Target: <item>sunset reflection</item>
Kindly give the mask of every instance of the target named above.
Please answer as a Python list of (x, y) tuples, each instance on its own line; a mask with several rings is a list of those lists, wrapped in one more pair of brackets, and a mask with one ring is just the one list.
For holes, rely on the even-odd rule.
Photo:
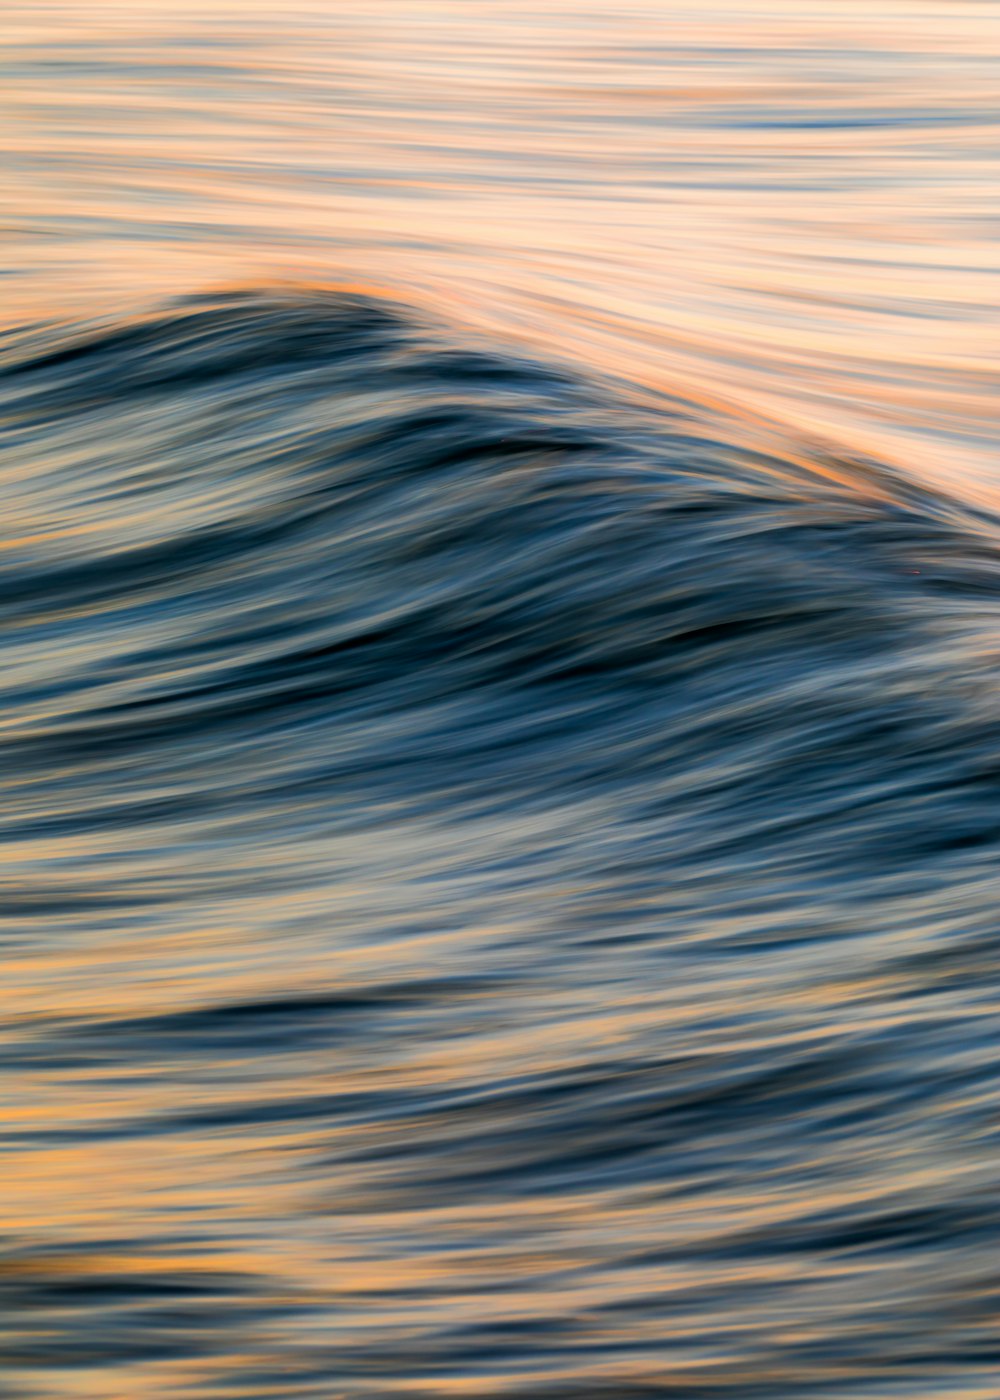
[(967, 0), (633, 0), (617, 9), (584, 0), (303, 0), (290, 11), (234, 0), (13, 4), (0, 25), (5, 123), (0, 574), (0, 884), (4, 907), (0, 1356), (11, 1395), (128, 1400), (479, 1396), (572, 1400), (996, 1397), (998, 1290), (996, 919), (1000, 532), (997, 522), (996, 133), (1000, 38), (996, 7)]

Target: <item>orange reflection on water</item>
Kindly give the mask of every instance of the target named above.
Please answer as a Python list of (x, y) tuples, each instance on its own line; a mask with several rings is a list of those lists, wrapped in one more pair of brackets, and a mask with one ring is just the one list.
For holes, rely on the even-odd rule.
[(621, 375), (693, 394), (715, 391), (921, 471), (988, 486), (994, 465), (996, 217), (1000, 212), (993, 143), (1000, 28), (996, 7), (959, 0), (824, 4), (782, 0), (709, 0), (699, 5), (642, 0), (612, 10), (588, 0), (493, 6), (457, 3), (304, 4), (278, 17), (265, 5), (146, 4), (13, 6), (2, 39), (10, 66), (5, 95), (14, 155), (5, 184), (9, 317), (86, 305), (96, 310), (233, 279), (358, 278)]

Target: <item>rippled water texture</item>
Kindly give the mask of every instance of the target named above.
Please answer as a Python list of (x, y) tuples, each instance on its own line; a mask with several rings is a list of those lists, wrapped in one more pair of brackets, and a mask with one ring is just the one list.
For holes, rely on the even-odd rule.
[(995, 448), (998, 6), (991, 3), (558, 3), (304, 4), (288, 15), (240, 4), (6, 5), (0, 17), (6, 150), (0, 375), (0, 976), (0, 1394), (80, 1400), (402, 1400), (406, 1397), (993, 1400), (1000, 1395), (1000, 526)]

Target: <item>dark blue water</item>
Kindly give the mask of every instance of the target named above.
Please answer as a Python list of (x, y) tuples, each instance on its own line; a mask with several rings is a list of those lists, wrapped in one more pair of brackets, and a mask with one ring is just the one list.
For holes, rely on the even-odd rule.
[(0, 759), (5, 971), (0, 1348), (10, 1396), (175, 1397), (904, 1397), (1000, 1396), (1000, 1130), (997, 857), (1000, 840), (1000, 529), (996, 520), (864, 461), (844, 461), (803, 441), (756, 447), (721, 414), (575, 376), (370, 298), (264, 292), (193, 301), (82, 332), (29, 327), (7, 338), (0, 387), (4, 513)]

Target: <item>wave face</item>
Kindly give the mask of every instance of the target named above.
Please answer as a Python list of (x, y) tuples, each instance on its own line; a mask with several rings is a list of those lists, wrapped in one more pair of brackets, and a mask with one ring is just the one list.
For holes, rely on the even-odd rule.
[(720, 414), (652, 404), (442, 331), (361, 296), (292, 293), (204, 299), (84, 335), (29, 330), (7, 344), (3, 378), (2, 721), (6, 1121), (2, 1346), (12, 1394), (122, 1396), (917, 1397), (995, 1394), (1000, 1242), (996, 868), (1000, 841), (999, 542), (996, 521), (867, 465), (747, 446)]

